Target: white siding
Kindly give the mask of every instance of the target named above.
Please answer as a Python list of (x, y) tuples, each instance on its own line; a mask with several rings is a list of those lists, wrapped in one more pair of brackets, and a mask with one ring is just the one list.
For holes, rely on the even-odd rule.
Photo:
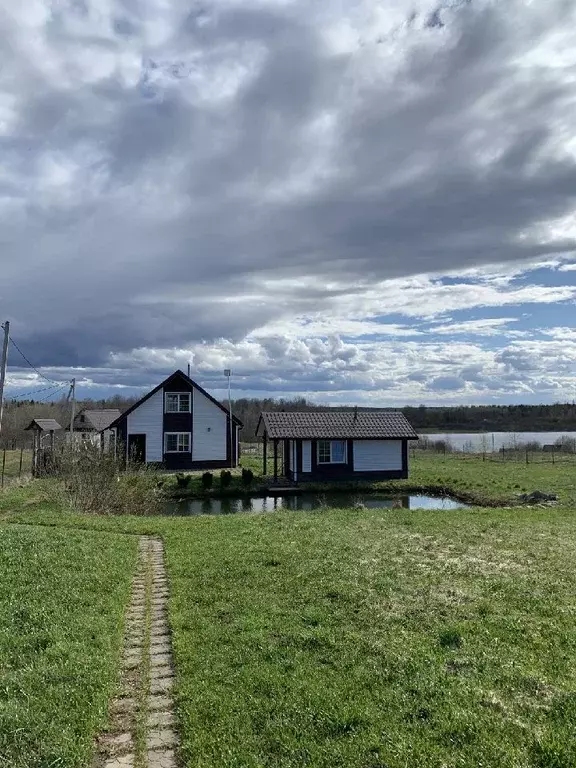
[(307, 473), (311, 472), (311, 441), (302, 441), (302, 472)]
[(374, 440), (358, 440), (353, 442), (354, 471), (365, 472), (373, 471), (402, 470), (402, 441)]
[(203, 461), (226, 460), (227, 434), (227, 414), (195, 388), (193, 394), (193, 449), (192, 461)]
[(146, 462), (163, 462), (163, 421), (164, 399), (163, 389), (162, 388), (127, 416), (127, 434), (146, 434)]
[(295, 467), (294, 458), (294, 442), (293, 440), (289, 440), (289, 467), (290, 471), (293, 471)]

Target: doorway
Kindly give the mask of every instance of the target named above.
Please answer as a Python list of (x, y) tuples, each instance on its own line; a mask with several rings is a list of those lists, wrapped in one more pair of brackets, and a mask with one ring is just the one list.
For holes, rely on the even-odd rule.
[(130, 434), (128, 438), (128, 458), (130, 463), (141, 464), (146, 462), (146, 434)]

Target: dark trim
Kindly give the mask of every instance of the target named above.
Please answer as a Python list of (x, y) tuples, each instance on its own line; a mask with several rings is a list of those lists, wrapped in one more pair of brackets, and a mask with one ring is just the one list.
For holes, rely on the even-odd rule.
[(283, 435), (278, 435), (275, 439), (284, 440), (284, 439), (307, 440), (343, 440), (366, 441), (389, 441), (412, 440), (417, 440), (420, 438), (409, 436), (379, 437), (372, 436), (366, 437), (359, 437), (347, 435), (323, 436), (294, 435), (287, 434)]
[(354, 472), (354, 466), (353, 449), (354, 439), (347, 439), (347, 468), (349, 472)]
[[(110, 424), (108, 428), (116, 427), (120, 421), (124, 419), (146, 401), (161, 389), (168, 387), (178, 378), (181, 377), (188, 386), (196, 389), (216, 405), (224, 412), (229, 415), (229, 411), (217, 400), (199, 385), (180, 370), (178, 370), (170, 375), (127, 410), (119, 417), (115, 421)], [(241, 427), (243, 427), (243, 423), (233, 414), (233, 421)], [(164, 400), (162, 405), (163, 413), (165, 410)]]
[(296, 440), (296, 468), (298, 478), (302, 473), (303, 453), (303, 449), (302, 440)]
[(319, 472), (301, 473), (298, 479), (304, 481), (310, 481), (323, 482), (323, 481), (336, 482), (342, 480), (348, 481), (357, 479), (360, 480), (372, 480), (377, 481), (382, 480), (407, 479), (408, 475), (407, 471), (401, 470), (380, 471), (366, 472), (356, 472), (345, 469), (345, 465), (320, 465), (327, 467), (341, 467), (340, 472)]
[(406, 474), (406, 478), (408, 475), (408, 441), (403, 439), (402, 444), (402, 467)]

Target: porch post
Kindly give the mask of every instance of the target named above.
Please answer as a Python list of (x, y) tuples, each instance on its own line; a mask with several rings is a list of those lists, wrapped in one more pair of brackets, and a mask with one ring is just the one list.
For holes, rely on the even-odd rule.
[(264, 431), (263, 436), (263, 476), (265, 477), (267, 474), (267, 433), (268, 432)]
[(277, 482), (278, 478), (278, 439), (274, 439), (274, 481)]

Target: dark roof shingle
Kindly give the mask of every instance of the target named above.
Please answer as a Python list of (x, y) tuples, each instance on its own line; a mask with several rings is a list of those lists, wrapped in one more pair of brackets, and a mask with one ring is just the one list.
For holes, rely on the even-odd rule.
[(306, 439), (346, 439), (350, 438), (367, 439), (418, 439), (416, 432), (402, 413), (391, 411), (331, 411), (324, 412), (262, 412), (256, 433), (261, 434), (261, 425), (263, 424), (268, 436), (273, 439), (295, 438)]
[(34, 418), (30, 423), (25, 429), (25, 431), (30, 430), (37, 428), (43, 431), (54, 431), (62, 429), (61, 425), (54, 419), (46, 418)]
[(121, 411), (117, 409), (85, 409), (79, 413), (75, 420), (74, 428), (81, 431), (82, 427), (79, 417), (84, 415), (86, 425), (92, 428), (96, 431), (100, 431), (108, 429), (112, 423), (122, 415)]

